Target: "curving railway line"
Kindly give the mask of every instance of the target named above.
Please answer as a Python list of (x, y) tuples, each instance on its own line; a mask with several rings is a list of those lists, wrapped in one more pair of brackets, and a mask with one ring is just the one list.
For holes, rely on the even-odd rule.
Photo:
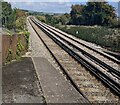
[[(106, 102), (112, 101), (119, 102), (120, 90), (120, 74), (119, 65), (120, 61), (111, 56), (110, 56), (105, 53), (95, 49), (85, 44), (87, 43), (82, 42), (75, 38), (55, 28), (41, 22), (34, 18), (29, 18), (29, 21), (36, 32), (40, 38), (41, 39), (52, 54), (61, 67), (74, 85), (83, 95), (85, 97), (90, 101), (92, 102), (105, 101), (106, 99)], [(45, 34), (46, 32), (46, 36), (40, 36), (39, 31), (39, 27)], [(54, 43), (54, 45), (52, 41), (56, 42)], [(48, 41), (46, 40), (47, 38), (48, 40)], [(99, 81), (101, 80), (102, 82)], [(50, 43), (51, 41), (51, 45)], [(102, 84), (102, 88), (101, 86)], [(110, 91), (109, 89), (110, 87)]]

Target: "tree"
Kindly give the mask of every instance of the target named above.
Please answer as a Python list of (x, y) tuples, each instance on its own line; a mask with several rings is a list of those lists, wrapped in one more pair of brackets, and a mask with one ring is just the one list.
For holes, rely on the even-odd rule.
[(22, 30), (26, 29), (25, 28), (26, 23), (26, 19), (23, 17), (21, 17), (17, 19), (16, 22), (16, 28)]
[(26, 15), (27, 17), (26, 11), (24, 11), (16, 8), (14, 9), (15, 15), (15, 27), (20, 30), (25, 30), (26, 22)]
[(53, 15), (45, 14), (46, 22), (47, 24), (51, 24), (52, 16)]
[(112, 21), (112, 20), (116, 18), (115, 9), (114, 7), (113, 7), (103, 0), (101, 2), (97, 2), (97, 0), (89, 0), (86, 5), (72, 5), (70, 14), (71, 16), (71, 18), (70, 23), (72, 24), (79, 25), (83, 24), (81, 25), (110, 25)]
[(64, 14), (60, 16), (60, 21), (62, 25), (64, 25), (68, 24), (70, 19), (70, 15), (67, 13)]
[(53, 14), (55, 15), (51, 15), (47, 14), (45, 15), (46, 21), (46, 23), (52, 25), (59, 24), (60, 20), (60, 16)]
[(23, 29), (21, 30), (25, 29), (26, 22), (26, 18), (27, 14), (25, 13), (28, 11), (17, 9), (18, 8), (13, 9), (11, 8), (11, 4), (7, 2), (2, 2), (2, 26), (3, 26), (8, 29), (10, 29), (8, 30), (14, 29), (14, 31), (16, 31), (16, 27), (19, 29)]
[(25, 11), (15, 8), (14, 10), (16, 15), (16, 19), (20, 18), (21, 17), (26, 17), (27, 16)]
[(11, 4), (6, 2), (2, 2), (2, 25), (3, 25), (8, 28), (11, 28), (12, 22), (10, 25), (10, 21), (12, 21), (11, 18), (12, 20), (11, 15), (12, 17), (12, 11)]
[(84, 18), (82, 16), (84, 8), (86, 6), (82, 5), (72, 5), (71, 9), (72, 9), (70, 13), (71, 17), (71, 19), (70, 23), (77, 25), (79, 25), (81, 22), (82, 21), (84, 20), (80, 20)]
[(112, 19), (116, 18), (115, 9), (115, 8), (110, 5), (106, 2), (87, 2), (87, 4), (84, 9), (84, 14), (83, 15), (87, 21), (86, 20), (86, 24), (93, 25), (109, 25), (111, 23)]
[(44, 16), (36, 16), (40, 21), (46, 23), (46, 17)]

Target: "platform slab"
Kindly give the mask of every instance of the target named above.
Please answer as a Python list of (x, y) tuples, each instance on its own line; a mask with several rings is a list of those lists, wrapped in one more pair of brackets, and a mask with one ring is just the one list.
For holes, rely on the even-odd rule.
[(55, 69), (47, 60), (47, 59), (39, 57), (33, 57), (33, 62), (36, 69), (36, 71), (39, 77), (41, 85), (44, 95), (45, 98), (47, 103), (87, 103), (87, 100), (80, 94), (79, 93), (70, 83), (68, 80), (67, 81), (63, 75), (61, 75), (60, 71)]
[(4, 66), (2, 68), (2, 97), (3, 103), (45, 103), (42, 91), (40, 87), (38, 77), (37, 79), (36, 71), (33, 64), (32, 59), (27, 57), (28, 58), (23, 58), (20, 60)]

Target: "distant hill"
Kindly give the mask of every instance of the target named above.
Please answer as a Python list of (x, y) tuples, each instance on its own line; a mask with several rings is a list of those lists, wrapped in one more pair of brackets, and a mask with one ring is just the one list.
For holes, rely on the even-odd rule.
[(46, 12), (41, 12), (29, 10), (19, 9), (26, 12), (30, 14), (31, 15), (45, 15), (47, 14), (52, 15), (62, 15), (64, 13), (58, 13)]

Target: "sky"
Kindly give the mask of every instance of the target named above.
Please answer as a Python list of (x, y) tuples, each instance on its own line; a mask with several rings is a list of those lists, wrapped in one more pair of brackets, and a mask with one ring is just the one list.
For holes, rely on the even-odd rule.
[[(69, 13), (71, 9), (71, 5), (74, 4), (87, 4), (85, 3), (89, 0), (56, 0), (58, 1), (54, 0), (18, 0), (20, 1), (16, 0), (3, 0), (9, 2), (10, 2), (12, 6), (12, 8), (16, 8), (15, 7), (17, 8), (30, 10), (35, 11), (41, 12), (45, 12), (49, 13), (47, 12), (58, 13)], [(108, 0), (108, 3), (112, 5), (113, 6), (118, 10), (118, 0), (114, 0), (114, 3), (113, 0)]]

